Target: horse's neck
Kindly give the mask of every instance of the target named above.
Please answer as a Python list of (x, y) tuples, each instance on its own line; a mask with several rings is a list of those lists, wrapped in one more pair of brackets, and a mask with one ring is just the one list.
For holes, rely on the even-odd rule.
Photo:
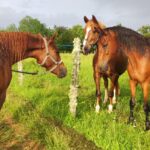
[(33, 50), (40, 49), (42, 46), (42, 39), (36, 36), (32, 35), (28, 35), (28, 36), (22, 39), (25, 39), (19, 42), (19, 41), (16, 43), (20, 45), (20, 48), (15, 48), (16, 46), (14, 45), (12, 46), (11, 53), (12, 56), (11, 57), (12, 61), (11, 59), (12, 64), (16, 63), (22, 60), (33, 56), (30, 54), (35, 51)]

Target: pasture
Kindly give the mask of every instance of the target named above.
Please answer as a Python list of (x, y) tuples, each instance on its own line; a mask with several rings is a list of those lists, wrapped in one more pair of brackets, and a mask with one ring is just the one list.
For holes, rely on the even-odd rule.
[[(106, 106), (102, 104), (100, 114), (95, 114), (95, 85), (93, 79), (92, 61), (93, 55), (81, 56), (80, 84), (76, 118), (72, 118), (69, 112), (69, 100), (68, 95), (71, 78), (72, 64), (72, 59), (71, 54), (61, 54), (62, 59), (67, 67), (68, 71), (68, 75), (63, 79), (59, 79), (53, 75), (49, 74), (43, 74), (44, 70), (36, 64), (34, 60), (30, 59), (24, 60), (24, 70), (29, 71), (35, 71), (39, 70), (40, 74), (36, 76), (25, 75), (22, 87), (18, 83), (18, 74), (14, 73), (12, 81), (7, 93), (7, 99), (1, 111), (0, 120), (0, 150), (5, 149), (34, 149), (65, 150), (75, 149), (88, 150), (98, 149), (111, 150), (127, 150), (131, 149), (136, 150), (146, 150), (150, 149), (150, 132), (144, 132), (144, 125), (145, 117), (143, 109), (143, 101), (141, 89), (139, 87), (136, 94), (137, 102), (135, 108), (135, 116), (137, 125), (135, 128), (131, 125), (127, 125), (127, 121), (129, 116), (129, 105), (130, 93), (127, 73), (124, 73), (119, 80), (121, 90), (121, 94), (118, 98), (118, 102), (113, 113), (108, 114)], [(102, 93), (104, 97), (103, 82), (101, 86)], [(15, 65), (14, 68), (18, 68)]]

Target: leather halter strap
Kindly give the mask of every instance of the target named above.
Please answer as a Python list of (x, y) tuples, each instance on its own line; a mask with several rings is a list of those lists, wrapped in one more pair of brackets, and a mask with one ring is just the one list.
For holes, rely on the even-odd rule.
[(49, 57), (55, 65), (51, 68), (50, 68), (49, 72), (51, 72), (55, 70), (58, 66), (59, 65), (63, 62), (61, 61), (63, 60), (57, 61), (51, 56), (49, 51), (48, 48), (48, 44), (46, 38), (43, 38), (43, 39), (45, 46), (46, 51), (46, 55), (41, 64), (39, 65), (43, 66), (46, 62)]

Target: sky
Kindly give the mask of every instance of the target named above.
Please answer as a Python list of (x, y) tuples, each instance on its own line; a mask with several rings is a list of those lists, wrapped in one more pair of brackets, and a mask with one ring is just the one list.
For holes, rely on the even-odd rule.
[(18, 25), (20, 20), (26, 16), (30, 16), (39, 20), (43, 23), (48, 27), (53, 27), (54, 25), (61, 26), (70, 27), (77, 24), (80, 24), (84, 26), (84, 22), (83, 17), (86, 16), (90, 19), (93, 14), (102, 22), (107, 26), (111, 26), (119, 24), (136, 30), (144, 25), (150, 25), (150, 0), (0, 0), (0, 28), (4, 28), (10, 24), (14, 24)]

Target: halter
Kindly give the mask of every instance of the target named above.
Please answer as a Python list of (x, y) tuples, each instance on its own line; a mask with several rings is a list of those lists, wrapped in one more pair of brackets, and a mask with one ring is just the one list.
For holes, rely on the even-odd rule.
[(46, 38), (43, 38), (43, 39), (45, 46), (46, 51), (46, 55), (44, 59), (41, 64), (38, 64), (42, 66), (46, 63), (46, 62), (49, 57), (55, 65), (48, 71), (51, 72), (55, 70), (58, 66), (59, 65), (63, 62), (61, 61), (63, 60), (57, 61), (51, 56), (49, 51), (48, 48), (48, 44)]

